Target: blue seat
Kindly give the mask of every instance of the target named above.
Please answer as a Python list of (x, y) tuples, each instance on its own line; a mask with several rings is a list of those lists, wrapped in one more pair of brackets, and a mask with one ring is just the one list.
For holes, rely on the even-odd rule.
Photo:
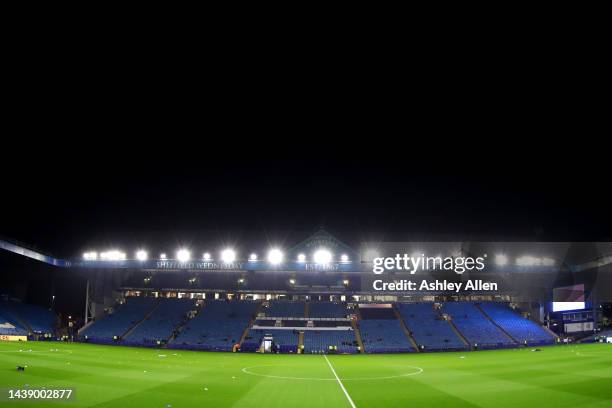
[(448, 322), (442, 319), (439, 314), (433, 308), (433, 303), (398, 303), (397, 307), (404, 322), (420, 348), (426, 351), (465, 350), (467, 347), (463, 342), (456, 334)]
[(255, 314), (259, 304), (258, 302), (244, 301), (207, 301), (198, 315), (187, 323), (175, 340), (167, 346), (171, 348), (185, 348), (202, 350), (231, 351), (234, 345), (239, 342), (244, 331)]
[(479, 305), (486, 314), (497, 324), (501, 327), (511, 336), (521, 344), (536, 345), (550, 344), (554, 343), (554, 336), (536, 323), (523, 317), (511, 309), (504, 303), (484, 302)]

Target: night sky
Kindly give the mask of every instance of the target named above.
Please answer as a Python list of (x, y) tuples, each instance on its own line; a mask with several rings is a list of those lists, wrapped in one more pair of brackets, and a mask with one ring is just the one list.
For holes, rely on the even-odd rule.
[(602, 193), (609, 182), (602, 175), (553, 171), (517, 173), (491, 172), (468, 166), (451, 175), (425, 169), (422, 164), (392, 163), (330, 156), (325, 161), (315, 157), (275, 158), (253, 152), (253, 156), (237, 156), (226, 160), (206, 160), (206, 155), (162, 158), (147, 154), (143, 158), (126, 155), (69, 158), (61, 167), (46, 158), (38, 162), (39, 173), (34, 177), (19, 174), (4, 181), (5, 191), (11, 191), (3, 199), (2, 235), (60, 257), (74, 257), (89, 249), (102, 249), (114, 246), (128, 251), (139, 246), (170, 251), (180, 244), (258, 246), (264, 241), (291, 246), (322, 227), (353, 246), (367, 239), (399, 240), (448, 238), (494, 240), (605, 240), (611, 238), (611, 213), (609, 203)]
[[(465, 64), (443, 54), (444, 61), (422, 61), (421, 73), (407, 73), (405, 66), (384, 61), (376, 71), (356, 60), (341, 64), (304, 56), (280, 63), (228, 50), (237, 60), (212, 57), (203, 64), (189, 64), (173, 57), (145, 59), (133, 50), (120, 55), (101, 55), (87, 44), (78, 50), (47, 45), (37, 36), (34, 47), (23, 47), (19, 57), (11, 58), (3, 112), (3, 135), (0, 145), (0, 235), (61, 258), (80, 257), (84, 250), (118, 248), (130, 254), (137, 248), (169, 252), (183, 245), (211, 251), (229, 244), (244, 252), (275, 245), (292, 246), (322, 227), (352, 246), (364, 240), (612, 240), (610, 149), (606, 137), (608, 109), (588, 91), (600, 92), (600, 75), (580, 74), (555, 61), (545, 68), (531, 59), (511, 58), (504, 52), (493, 61), (487, 52), (482, 63), (473, 60)], [(58, 270), (0, 251), (0, 290), (20, 283), (27, 300), (44, 304), (56, 290), (62, 311), (81, 309), (82, 282), (68, 270)]]
[[(389, 150), (385, 144), (374, 144), (371, 149), (322, 148), (320, 144), (301, 150), (298, 142), (273, 150), (262, 146), (237, 149), (203, 143), (199, 149), (165, 149), (152, 142), (144, 149), (135, 146), (97, 149), (93, 142), (70, 152), (55, 148), (33, 151), (22, 144), (8, 162), (3, 163), (4, 187), (1, 235), (61, 258), (80, 257), (84, 251), (118, 248), (130, 254), (142, 246), (152, 253), (170, 252), (185, 244), (198, 252), (232, 245), (243, 253), (265, 250), (269, 245), (292, 246), (322, 227), (348, 244), (356, 246), (362, 241), (388, 240), (612, 240), (611, 207), (602, 192), (609, 188), (609, 174), (595, 167), (569, 167), (561, 160), (536, 160), (535, 167), (512, 157), (493, 157), (485, 152), (450, 159), (421, 155), (416, 159), (404, 150)], [(73, 289), (80, 293), (83, 283), (66, 270), (54, 270), (1, 253), (4, 285), (27, 280), (27, 300), (45, 304), (50, 293), (65, 293), (57, 308), (74, 314), (82, 309), (81, 299), (69, 295)]]

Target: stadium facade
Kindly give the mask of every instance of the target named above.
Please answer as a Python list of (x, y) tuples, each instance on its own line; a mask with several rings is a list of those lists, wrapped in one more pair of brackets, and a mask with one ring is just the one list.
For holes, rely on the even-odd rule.
[[(441, 271), (425, 270), (421, 277), (456, 282), (477, 281), (486, 283), (496, 280), (496, 291), (491, 291), (479, 286), (456, 292), (433, 286), (408, 292), (401, 290), (377, 291), (373, 285), (372, 264), (365, 254), (372, 244), (365, 244), (358, 251), (322, 230), (290, 249), (260, 257), (255, 253), (238, 254), (229, 249), (218, 254), (206, 253), (198, 257), (184, 250), (172, 255), (151, 256), (140, 254), (129, 260), (121, 253), (87, 253), (79, 260), (57, 259), (5, 241), (0, 243), (3, 249), (58, 267), (76, 269), (88, 279), (84, 325), (79, 331), (79, 340), (102, 343), (222, 351), (259, 351), (273, 347), (273, 351), (291, 353), (359, 353), (412, 352), (501, 348), (555, 343), (569, 325), (579, 332), (595, 332), (600, 319), (599, 305), (606, 300), (612, 255), (611, 243), (489, 243), (467, 242), (445, 243), (444, 248), (432, 243), (409, 243), (408, 251), (449, 251), (455, 254), (490, 254), (488, 266), (482, 270), (450, 275)], [(581, 290), (584, 307), (556, 314), (551, 300), (556, 288), (580, 288), (567, 292), (572, 296)], [(387, 275), (388, 281), (399, 282), (415, 278), (410, 272), (399, 270)]]

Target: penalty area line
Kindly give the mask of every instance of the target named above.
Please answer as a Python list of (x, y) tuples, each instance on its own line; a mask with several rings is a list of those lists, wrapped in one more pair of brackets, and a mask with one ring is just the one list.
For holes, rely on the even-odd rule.
[(339, 377), (337, 375), (332, 365), (326, 355), (324, 353), (324, 357), (328, 365), (336, 379), (341, 388), (349, 402), (352, 408), (357, 408), (347, 391)]

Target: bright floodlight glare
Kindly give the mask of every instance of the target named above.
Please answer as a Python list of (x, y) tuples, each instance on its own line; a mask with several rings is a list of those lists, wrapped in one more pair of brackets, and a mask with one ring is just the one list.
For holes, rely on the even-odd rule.
[(324, 249), (318, 249), (313, 255), (314, 262), (318, 264), (326, 264), (330, 263), (332, 259), (332, 255), (328, 250)]
[(84, 252), (83, 256), (85, 260), (95, 260), (99, 257), (98, 256), (97, 252), (93, 251), (85, 253)]
[(190, 252), (186, 249), (181, 249), (177, 252), (176, 257), (177, 255), (177, 260), (181, 262), (186, 262), (190, 260)]
[(225, 263), (231, 263), (235, 261), (236, 255), (235, 251), (231, 249), (226, 249), (221, 252), (221, 260)]
[(291, 285), (294, 285), (296, 283), (295, 279), (290, 279), (289, 281)]
[(366, 249), (361, 260), (368, 262), (373, 262), (374, 259), (379, 257), (380, 256), (379, 251), (378, 251), (375, 249)]
[(143, 250), (138, 250), (136, 253), (136, 257), (139, 261), (143, 261), (147, 260), (148, 256), (147, 252)]
[(297, 259), (298, 259), (299, 262), (305, 262), (306, 258), (305, 254), (299, 254)]
[(211, 257), (210, 253), (204, 253), (203, 255), (203, 259), (206, 260), (210, 260), (211, 258)]
[(349, 284), (349, 280), (348, 279), (344, 279), (346, 280), (343, 280), (343, 283), (345, 286)]
[(341, 261), (344, 262), (348, 262), (349, 258), (348, 255), (344, 254), (342, 255), (341, 256)]
[(283, 252), (278, 249), (271, 249), (268, 254), (268, 261), (272, 264), (274, 265), (279, 264), (283, 261)]
[(101, 259), (111, 261), (124, 260), (126, 257), (125, 253), (122, 252), (117, 250), (110, 250), (112, 251), (107, 251), (100, 254)]
[(168, 258), (167, 257), (165, 253), (161, 253), (160, 255), (160, 259), (164, 260)]
[(530, 256), (523, 256), (516, 259), (516, 264), (519, 266), (537, 266), (541, 264), (542, 260), (541, 258)]
[(253, 253), (252, 253), (249, 258), (252, 261), (256, 261), (257, 259), (257, 254)]
[(506, 255), (502, 254), (499, 254), (495, 256), (495, 264), (499, 266), (504, 266), (508, 264), (508, 258)]

